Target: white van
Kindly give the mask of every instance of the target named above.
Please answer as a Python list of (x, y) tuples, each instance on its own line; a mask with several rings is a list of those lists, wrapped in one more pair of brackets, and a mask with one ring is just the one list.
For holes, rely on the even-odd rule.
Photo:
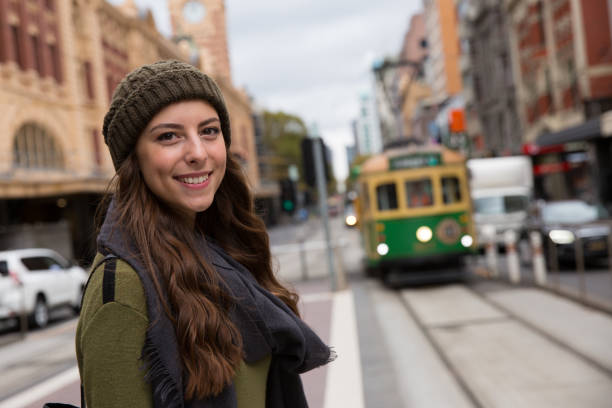
[(18, 318), (24, 310), (30, 320), (31, 324), (37, 327), (43, 327), (47, 325), (49, 320), (49, 310), (63, 306), (70, 306), (78, 313), (83, 291), (88, 278), (87, 272), (79, 266), (72, 264), (56, 252), (50, 249), (36, 248), (4, 251), (0, 251), (0, 320), (5, 320)]
[(470, 193), (473, 204), (473, 216), (477, 232), (477, 241), (480, 247), (483, 243), (483, 229), (486, 225), (495, 227), (496, 234), (495, 238), (498, 245), (502, 246), (504, 241), (504, 232), (508, 230), (514, 230), (520, 235), (525, 232), (529, 209), (533, 193), (533, 177), (532, 164), (530, 158), (526, 156), (509, 156), (505, 157), (474, 159), (467, 160), (469, 172)]

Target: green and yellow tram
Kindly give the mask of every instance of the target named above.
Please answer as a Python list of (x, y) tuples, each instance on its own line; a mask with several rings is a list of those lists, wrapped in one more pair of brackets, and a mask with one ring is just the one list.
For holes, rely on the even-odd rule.
[(368, 159), (362, 166), (358, 181), (358, 197), (356, 206), (367, 259), (368, 271), (379, 271), (388, 283), (399, 283), (415, 281), (435, 281), (460, 278), (464, 272), (463, 261), (465, 256), (472, 253), (474, 245), (474, 231), (468, 185), (468, 176), (464, 156), (458, 152), (435, 145), (406, 147), (389, 150)]

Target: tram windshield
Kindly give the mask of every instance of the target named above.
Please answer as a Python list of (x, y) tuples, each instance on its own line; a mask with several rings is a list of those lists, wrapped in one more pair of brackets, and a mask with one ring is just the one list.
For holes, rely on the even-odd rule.
[(414, 208), (431, 206), (433, 202), (432, 184), (430, 179), (426, 178), (421, 179), (405, 181), (406, 201), (408, 208)]
[(380, 185), (376, 187), (377, 203), (379, 211), (393, 210), (398, 208), (398, 204), (395, 183), (386, 184)]

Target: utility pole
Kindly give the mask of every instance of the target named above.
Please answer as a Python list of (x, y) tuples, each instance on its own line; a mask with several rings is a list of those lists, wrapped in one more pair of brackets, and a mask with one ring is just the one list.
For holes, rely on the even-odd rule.
[(332, 292), (337, 290), (337, 279), (334, 264), (334, 257), (333, 250), (331, 246), (331, 236), (329, 226), (329, 222), (327, 202), (327, 196), (325, 170), (324, 167), (322, 142), (321, 139), (317, 137), (312, 140), (312, 144), (316, 178), (319, 200), (319, 206), (324, 229), (327, 252), (328, 267), (331, 283)]

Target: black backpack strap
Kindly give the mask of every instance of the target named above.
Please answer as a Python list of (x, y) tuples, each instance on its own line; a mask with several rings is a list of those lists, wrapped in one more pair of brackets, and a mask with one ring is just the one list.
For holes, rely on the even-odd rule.
[[(81, 302), (81, 307), (84, 299), (86, 290), (93, 275), (100, 265), (104, 263), (103, 288), (103, 304), (114, 301), (115, 293), (115, 275), (116, 265), (118, 257), (112, 253), (108, 253), (91, 268), (90, 275), (83, 291)], [(66, 408), (73, 407), (72, 405), (47, 403), (44, 408)], [(81, 404), (81, 408), (86, 408), (86, 404), (84, 392), (83, 384), (80, 384)]]
[[(94, 273), (99, 267), (101, 264), (106, 263), (104, 270), (103, 285), (103, 304), (108, 302), (104, 300), (109, 296), (111, 297), (111, 301), (114, 300), (115, 276), (116, 260), (118, 257), (112, 253), (108, 253), (108, 254), (91, 268), (90, 275), (86, 284), (83, 291), (81, 302), (81, 309), (83, 305), (83, 301), (85, 297), (85, 293)], [(111, 261), (112, 268), (109, 268), (108, 261)], [(106, 278), (107, 273), (113, 277)], [(106, 292), (112, 290), (112, 295)]]
[(114, 301), (115, 297), (115, 273), (116, 267), (117, 257), (113, 255), (107, 259), (108, 255), (104, 258), (108, 260), (107, 261), (104, 268), (103, 283), (103, 304)]

